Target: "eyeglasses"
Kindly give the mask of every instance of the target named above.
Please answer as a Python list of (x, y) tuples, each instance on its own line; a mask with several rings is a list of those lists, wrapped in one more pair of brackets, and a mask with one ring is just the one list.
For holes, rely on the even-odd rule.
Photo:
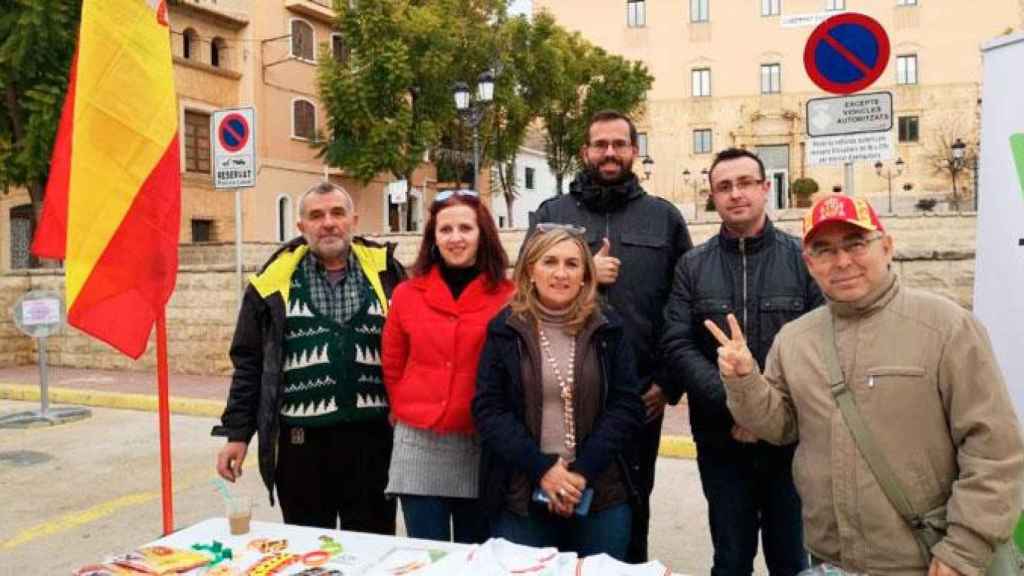
[(756, 179), (742, 178), (734, 182), (727, 180), (716, 183), (713, 188), (714, 193), (721, 194), (728, 194), (735, 190), (741, 193), (745, 193), (763, 183), (764, 179)]
[(572, 235), (583, 237), (586, 233), (586, 228), (577, 225), (549, 222), (542, 222), (535, 225), (536, 232), (545, 233), (557, 230), (562, 230)]
[(633, 147), (633, 143), (623, 140), (616, 140), (612, 141), (600, 140), (599, 140), (588, 143), (587, 146), (592, 150), (597, 150), (595, 151), (603, 152), (607, 150), (610, 145), (616, 153), (624, 153), (628, 151)]
[(457, 196), (469, 198), (479, 199), (479, 194), (477, 191), (469, 189), (450, 189), (448, 190), (444, 190), (436, 194), (433, 200), (434, 204), (446, 202), (454, 196)]
[(806, 249), (808, 255), (813, 259), (822, 263), (834, 263), (838, 257), (840, 252), (845, 252), (852, 257), (859, 257), (866, 254), (871, 243), (882, 238), (883, 234), (874, 234), (845, 239), (837, 245), (819, 244), (813, 244)]

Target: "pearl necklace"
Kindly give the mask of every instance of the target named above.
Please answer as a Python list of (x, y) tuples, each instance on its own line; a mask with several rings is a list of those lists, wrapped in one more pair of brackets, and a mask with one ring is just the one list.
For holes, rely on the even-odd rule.
[(551, 350), (550, 342), (543, 329), (538, 323), (539, 340), (546, 359), (553, 371), (560, 390), (560, 394), (563, 401), (563, 420), (565, 433), (564, 440), (565, 447), (570, 457), (574, 459), (576, 446), (575, 421), (574, 416), (573, 395), (574, 365), (576, 346), (576, 341), (575, 337), (570, 336), (570, 350), (567, 368), (567, 377), (563, 377), (560, 367)]

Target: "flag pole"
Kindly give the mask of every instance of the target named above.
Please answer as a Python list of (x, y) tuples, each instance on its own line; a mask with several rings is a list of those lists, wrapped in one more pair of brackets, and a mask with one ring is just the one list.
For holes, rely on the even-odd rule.
[(167, 535), (174, 531), (172, 477), (170, 445), (169, 404), (168, 381), (167, 343), (165, 312), (165, 307), (160, 307), (156, 320), (157, 338), (158, 406), (161, 462), (161, 481), (163, 513), (163, 534)]

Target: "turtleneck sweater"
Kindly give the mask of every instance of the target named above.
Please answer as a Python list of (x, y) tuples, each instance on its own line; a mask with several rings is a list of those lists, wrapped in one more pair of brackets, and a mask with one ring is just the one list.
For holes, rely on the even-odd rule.
[(565, 445), (565, 432), (564, 403), (561, 396), (561, 387), (552, 364), (552, 358), (566, 382), (575, 369), (570, 358), (574, 336), (567, 332), (568, 309), (554, 310), (538, 304), (539, 312), (538, 323), (548, 340), (549, 347), (541, 346), (542, 402), (542, 412), (540, 445), (542, 453), (558, 455), (568, 462), (574, 461), (575, 454), (570, 454)]
[(468, 267), (458, 268), (448, 266), (445, 262), (441, 261), (439, 264), (442, 278), (448, 286), (454, 300), (458, 300), (463, 291), (480, 273), (479, 267), (475, 264)]

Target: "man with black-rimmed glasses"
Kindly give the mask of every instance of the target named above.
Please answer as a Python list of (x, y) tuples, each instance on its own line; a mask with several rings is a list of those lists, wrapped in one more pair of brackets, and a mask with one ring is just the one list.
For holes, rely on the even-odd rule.
[(734, 314), (742, 324), (758, 361), (763, 362), (775, 336), (785, 323), (822, 304), (822, 296), (801, 260), (800, 240), (774, 227), (765, 210), (770, 188), (761, 159), (745, 149), (730, 148), (717, 154), (709, 173), (712, 201), (723, 222), (719, 233), (684, 256), (676, 267), (672, 294), (665, 311), (666, 326), (662, 341), (663, 361), (687, 395), (691, 428), (697, 447), (697, 459), (703, 490), (708, 503), (710, 529), (714, 549), (713, 576), (750, 576), (760, 537), (770, 576), (792, 576), (807, 567), (807, 555), (803, 549), (800, 504), (791, 473), (794, 445), (776, 446), (758, 440), (750, 431), (735, 423), (726, 406), (726, 396), (716, 364), (717, 343), (701, 324), (708, 319), (723, 322), (727, 314)]

